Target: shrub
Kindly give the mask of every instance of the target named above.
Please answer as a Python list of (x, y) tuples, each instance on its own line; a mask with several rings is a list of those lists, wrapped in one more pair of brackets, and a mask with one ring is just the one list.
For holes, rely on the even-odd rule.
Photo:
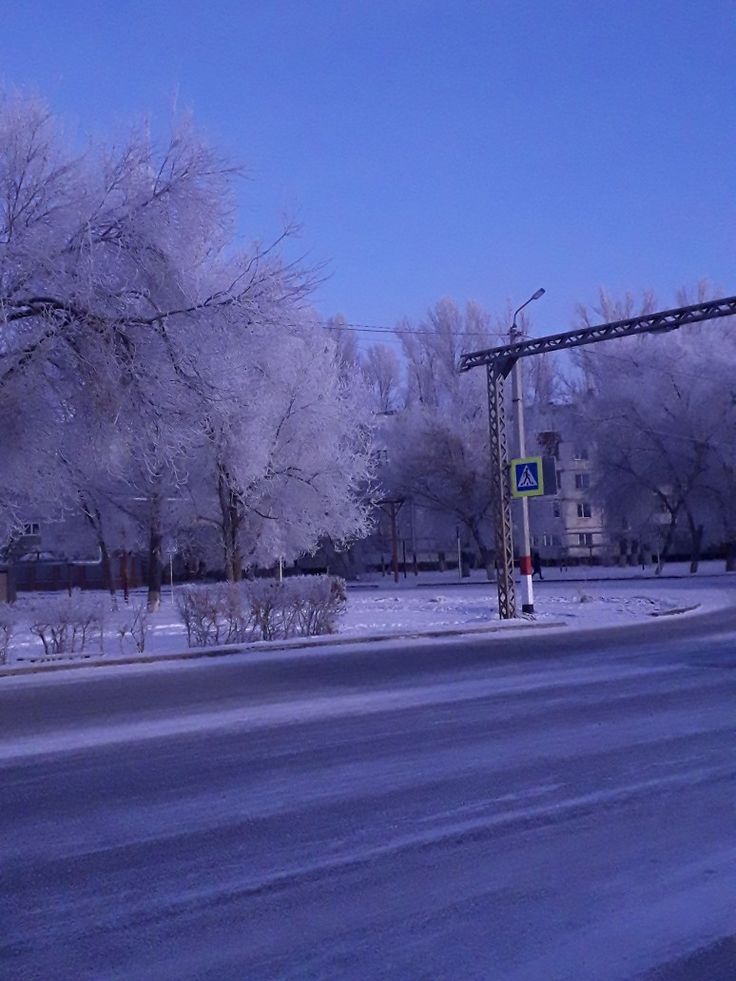
[(95, 632), (99, 635), (100, 644), (102, 648), (105, 610), (104, 602), (93, 596), (83, 594), (81, 590), (75, 589), (70, 595), (56, 596), (35, 600), (28, 605), (27, 611), (30, 616), (29, 631), (41, 639), (46, 656), (83, 652), (88, 641)]
[(260, 639), (269, 640), (290, 636), (292, 628), (292, 618), (289, 614), (289, 591), (284, 583), (271, 580), (260, 580), (244, 584), (246, 593), (256, 628), (260, 634)]
[(222, 618), (224, 622), (223, 643), (244, 643), (252, 640), (257, 636), (258, 628), (253, 608), (246, 590), (242, 588), (247, 584), (226, 583), (220, 584), (221, 594), (220, 605)]
[(214, 646), (220, 644), (247, 642), (256, 639), (271, 640), (301, 635), (310, 636), (335, 632), (337, 619), (344, 610), (346, 599), (345, 583), (342, 579), (326, 576), (304, 576), (290, 578), (283, 581), (260, 580), (229, 584), (192, 585), (180, 588), (175, 598), (180, 619), (185, 626), (189, 646)]
[(9, 647), (18, 622), (18, 617), (17, 613), (10, 604), (2, 603), (0, 606), (0, 664), (6, 663)]
[(247, 598), (243, 595), (242, 584), (207, 584), (181, 587), (176, 594), (176, 604), (179, 616), (185, 627), (189, 646), (215, 646), (219, 644), (246, 642), (253, 639), (256, 628), (254, 616)]
[(295, 611), (298, 633), (308, 636), (328, 634), (336, 632), (336, 621), (344, 611), (347, 600), (345, 581), (337, 577), (323, 576), (303, 576), (286, 581), (291, 588), (292, 594), (292, 603)]
[(138, 604), (127, 609), (117, 623), (117, 633), (119, 637), (121, 653), (125, 653), (125, 641), (129, 636), (137, 653), (144, 653), (147, 639), (150, 614), (146, 604)]

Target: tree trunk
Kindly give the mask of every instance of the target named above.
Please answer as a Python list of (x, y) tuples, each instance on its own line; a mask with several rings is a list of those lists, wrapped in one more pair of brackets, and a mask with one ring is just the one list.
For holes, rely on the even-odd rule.
[(493, 582), (496, 578), (495, 564), (493, 551), (487, 546), (483, 540), (477, 525), (473, 521), (464, 523), (471, 535), (479, 550), (481, 561), (486, 571), (488, 581)]
[(129, 603), (129, 554), (127, 550), (122, 551), (120, 561), (120, 566), (122, 586), (124, 598), (126, 605)]
[(704, 525), (696, 525), (693, 517), (688, 510), (687, 516), (691, 542), (690, 574), (694, 574), (698, 571), (701, 549), (704, 533)]
[(88, 504), (84, 496), (80, 493), (80, 500), (83, 513), (94, 530), (96, 542), (100, 550), (103, 579), (108, 590), (114, 600), (115, 594), (115, 580), (111, 557), (103, 531), (102, 519), (99, 509)]
[(116, 593), (113, 567), (112, 560), (105, 541), (100, 536), (98, 543), (100, 549), (103, 574), (103, 578), (112, 597), (114, 598)]
[(162, 577), (162, 546), (163, 536), (161, 526), (161, 501), (160, 496), (156, 491), (151, 498), (151, 506), (149, 532), (148, 567), (148, 589), (147, 606), (148, 612), (155, 612), (160, 609), (161, 601)]
[(226, 471), (220, 466), (218, 470), (218, 498), (221, 514), (221, 530), (224, 555), (224, 568), (226, 579), (230, 582), (239, 582), (242, 578), (242, 557), (239, 541), (239, 532), (241, 517), (236, 496), (230, 484)]
[(657, 566), (654, 573), (659, 576), (662, 573), (665, 561), (668, 555), (673, 542), (677, 523), (678, 510), (670, 511), (670, 524), (668, 528), (666, 537), (661, 550), (659, 553), (659, 558)]

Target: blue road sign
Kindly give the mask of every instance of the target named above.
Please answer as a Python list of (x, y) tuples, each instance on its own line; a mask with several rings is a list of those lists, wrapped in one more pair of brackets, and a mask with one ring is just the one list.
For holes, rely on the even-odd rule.
[(528, 457), (526, 458), (518, 458), (511, 461), (511, 474), (512, 496), (518, 497), (544, 496), (544, 485), (542, 457)]

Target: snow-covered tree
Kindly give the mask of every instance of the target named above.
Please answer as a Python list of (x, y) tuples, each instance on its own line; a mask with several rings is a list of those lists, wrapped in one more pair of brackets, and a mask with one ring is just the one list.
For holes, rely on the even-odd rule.
[(401, 365), (396, 352), (387, 345), (382, 343), (370, 345), (361, 362), (363, 377), (371, 395), (375, 411), (379, 413), (387, 413), (395, 411), (400, 406), (401, 398)]
[(493, 333), (488, 315), (475, 304), (469, 304), (463, 312), (451, 300), (441, 300), (418, 326), (402, 323), (408, 330), (400, 335), (406, 363), (406, 406), (384, 429), (389, 461), (384, 480), (392, 494), (412, 498), (416, 504), (461, 527), (480, 555), (489, 575), (493, 574), (493, 536), (487, 405), (484, 375), (480, 372), (457, 374), (459, 355), (466, 351), (491, 346), (501, 340)]
[[(231, 181), (238, 173), (201, 140), (188, 120), (176, 126), (160, 147), (144, 127), (113, 147), (92, 147), (72, 153), (57, 120), (36, 100), (13, 92), (0, 97), (0, 421), (10, 438), (10, 458), (0, 481), (0, 513), (7, 526), (18, 520), (32, 495), (80, 507), (107, 551), (107, 501), (148, 546), (150, 605), (158, 604), (165, 529), (218, 512), (231, 573), (241, 566), (311, 549), (323, 533), (344, 541), (365, 530), (366, 510), (357, 489), (370, 481), (370, 419), (363, 384), (348, 383), (347, 350), (302, 314), (302, 304), (312, 285), (309, 274), (280, 260), (278, 246), (237, 249), (233, 240)], [(29, 466), (28, 443), (32, 425), (46, 441), (34, 467)], [(32, 419), (16, 412), (20, 405), (37, 408)], [(209, 481), (210, 499), (204, 502), (201, 487)]]
[[(732, 537), (734, 523), (728, 506), (729, 454), (723, 450), (730, 443), (734, 417), (732, 371), (736, 358), (734, 327), (720, 324), (719, 331), (720, 358), (715, 362), (703, 340), (703, 330), (714, 329), (698, 325), (665, 335), (644, 335), (581, 351), (578, 360), (584, 372), (577, 396), (580, 423), (597, 447), (596, 460), (599, 491), (605, 501), (612, 530), (633, 529), (641, 540), (652, 539), (664, 560), (674, 544), (676, 534), (683, 528), (690, 542), (693, 571), (696, 567), (707, 521), (712, 521), (714, 501), (719, 507), (725, 537)], [(631, 296), (617, 303), (604, 296), (594, 319), (612, 320), (635, 315), (636, 305)], [(652, 295), (644, 297), (642, 313), (657, 308)], [(587, 310), (581, 319), (587, 323), (591, 318)]]
[[(369, 527), (368, 504), (363, 492), (372, 479), (371, 418), (367, 395), (358, 379), (346, 380), (341, 370), (341, 352), (328, 330), (299, 323), (274, 331), (256, 323), (240, 336), (240, 347), (230, 352), (234, 359), (219, 402), (208, 407), (204, 429), (204, 468), (193, 486), (199, 519), (216, 527), (222, 543), (227, 577), (238, 580), (243, 568), (293, 558), (316, 547), (324, 535), (342, 543), (365, 534)], [(219, 372), (218, 358), (205, 370)]]

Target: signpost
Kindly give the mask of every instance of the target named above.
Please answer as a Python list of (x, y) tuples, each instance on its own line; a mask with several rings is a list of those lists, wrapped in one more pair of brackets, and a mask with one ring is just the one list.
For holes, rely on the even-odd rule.
[(517, 498), (544, 496), (549, 496), (557, 493), (556, 467), (554, 458), (535, 456), (531, 457), (514, 458), (510, 461), (511, 475), (511, 489), (512, 497)]

